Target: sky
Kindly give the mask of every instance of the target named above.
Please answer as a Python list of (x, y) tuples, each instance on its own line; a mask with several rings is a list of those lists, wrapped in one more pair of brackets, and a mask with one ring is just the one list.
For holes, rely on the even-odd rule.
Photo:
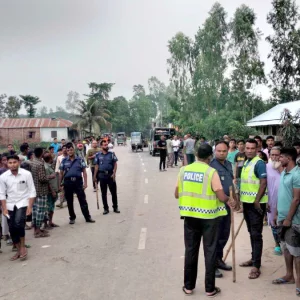
[[(64, 105), (67, 93), (71, 90), (84, 94), (88, 93), (87, 82), (110, 82), (115, 83), (110, 97), (123, 96), (131, 98), (133, 85), (140, 84), (147, 86), (148, 79), (153, 76), (168, 84), (169, 80), (166, 61), (169, 57), (167, 46), (169, 40), (180, 30), (192, 38), (207, 17), (208, 13), (215, 1), (208, 0), (52, 0), (0, 0), (0, 94), (15, 95), (28, 94), (40, 97), (43, 105), (53, 108)], [(229, 21), (232, 17), (236, 8), (242, 4), (250, 5), (257, 15), (257, 25), (264, 34), (259, 46), (262, 60), (266, 62), (266, 72), (271, 69), (272, 65), (267, 56), (270, 49), (264, 38), (273, 32), (266, 21), (266, 16), (271, 8), (271, 0), (219, 0), (228, 14)], [(258, 87), (256, 91), (264, 97), (268, 97), (268, 90), (264, 87)]]

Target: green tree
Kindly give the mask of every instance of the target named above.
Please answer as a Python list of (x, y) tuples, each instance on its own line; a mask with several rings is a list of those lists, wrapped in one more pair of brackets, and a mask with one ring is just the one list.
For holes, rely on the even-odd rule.
[(80, 99), (80, 94), (78, 92), (74, 91), (70, 91), (67, 95), (67, 99), (65, 103), (66, 110), (72, 113), (76, 110), (76, 107)]
[(198, 30), (195, 39), (194, 51), (193, 51), (195, 59), (195, 69), (192, 80), (193, 86), (193, 91), (195, 95), (194, 100), (194, 104), (190, 107), (195, 113), (196, 119), (195, 120), (212, 113), (217, 113), (224, 105), (220, 100), (221, 93), (224, 83), (225, 72), (227, 65), (225, 53), (227, 45), (229, 27), (226, 21), (227, 14), (223, 7), (217, 2), (213, 6), (209, 13), (209, 17), (205, 21), (203, 27)]
[(112, 131), (115, 132), (120, 132), (124, 131), (128, 133), (132, 130), (131, 124), (132, 124), (130, 108), (129, 107), (129, 103), (126, 99), (125, 97), (121, 96), (115, 98), (111, 101), (109, 101), (109, 106), (108, 108), (111, 113), (111, 117), (110, 121), (112, 125)]
[(6, 115), (10, 118), (17, 118), (19, 117), (18, 113), (21, 108), (22, 104), (22, 100), (21, 100), (14, 96), (10, 96), (7, 101), (5, 105), (5, 107), (4, 111)]
[(43, 107), (39, 107), (37, 110), (37, 116), (42, 117), (48, 117), (48, 108), (45, 106), (41, 106)]
[(5, 94), (0, 94), (0, 117), (5, 117), (5, 110), (6, 104), (5, 106), (7, 95)]
[(132, 128), (132, 130), (137, 131), (147, 131), (151, 126), (151, 119), (156, 117), (155, 105), (149, 96), (145, 94), (145, 88), (141, 85), (135, 85), (133, 88), (134, 95), (132, 99), (131, 99), (129, 103)]
[(99, 135), (101, 126), (106, 126), (110, 123), (107, 121), (110, 116), (110, 112), (106, 109), (102, 107), (98, 100), (93, 99), (89, 99), (86, 101), (80, 100), (76, 107), (77, 114), (75, 115), (76, 119), (74, 125), (81, 130), (88, 130), (89, 134), (97, 133)]
[(272, 0), (272, 9), (268, 15), (267, 18), (268, 23), (272, 26), (274, 33), (265, 39), (271, 44), (271, 51), (269, 56), (272, 60), (274, 66), (271, 71), (270, 76), (273, 84), (272, 89), (273, 103), (283, 103), (298, 100), (300, 99), (300, 30), (296, 27), (299, 20), (299, 15), (298, 8), (294, 0)]
[(29, 118), (34, 118), (36, 114), (36, 105), (42, 101), (37, 97), (36, 97), (29, 95), (20, 95), (21, 98), (26, 110), (27, 114)]
[[(266, 80), (264, 72), (264, 64), (260, 59), (258, 47), (258, 41), (260, 40), (261, 34), (260, 30), (255, 27), (256, 16), (253, 10), (245, 5), (243, 5), (236, 10), (233, 20), (230, 24), (231, 35), (230, 42), (230, 53), (232, 53), (230, 59), (233, 69), (231, 76), (231, 90), (229, 102), (227, 108), (230, 110), (238, 110), (243, 112), (243, 121), (244, 123), (250, 118), (257, 114), (256, 108), (262, 107), (264, 110), (264, 104), (261, 98), (254, 95), (252, 92), (256, 85), (266, 83)], [(259, 106), (255, 105), (259, 102)]]
[(88, 98), (92, 98), (97, 100), (99, 101), (103, 100), (107, 100), (109, 99), (109, 95), (114, 84), (115, 83), (102, 83), (98, 84), (94, 82), (92, 82), (88, 84), (88, 85), (91, 90), (90, 94), (85, 96), (88, 96)]

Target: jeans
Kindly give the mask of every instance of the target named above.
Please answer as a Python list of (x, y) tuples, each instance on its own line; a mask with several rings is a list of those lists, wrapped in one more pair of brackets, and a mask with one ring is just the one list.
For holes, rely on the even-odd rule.
[(164, 170), (166, 166), (166, 153), (164, 153), (160, 152), (160, 160), (159, 167), (160, 171), (162, 168), (162, 166)]
[(203, 236), (203, 244), (205, 263), (205, 289), (207, 293), (215, 292), (215, 274), (216, 250), (218, 237), (219, 223), (219, 218), (213, 219), (200, 219), (188, 217), (184, 217), (184, 230), (185, 252), (184, 281), (184, 285), (186, 289), (193, 290), (196, 285), (198, 266), (198, 259), (201, 240)]
[(116, 181), (112, 179), (114, 178), (108, 177), (104, 177), (106, 178), (100, 178), (100, 185), (102, 197), (103, 206), (104, 210), (109, 210), (109, 208), (107, 200), (107, 187), (108, 187), (110, 191), (112, 196), (113, 208), (113, 209), (117, 209), (118, 207), (117, 192), (117, 188)]
[(187, 163), (188, 165), (194, 163), (195, 161), (195, 155), (193, 154), (186, 154), (187, 159)]
[(252, 248), (251, 258), (253, 263), (253, 266), (259, 269), (261, 266), (261, 259), (263, 248), (263, 240), (262, 236), (263, 226), (263, 222), (266, 210), (266, 204), (260, 204), (263, 213), (261, 214), (256, 210), (253, 203), (243, 203), (243, 210), (244, 216), (247, 226), (248, 231), (250, 235), (251, 248)]
[(177, 151), (178, 152), (174, 152), (175, 166), (177, 166), (178, 160), (178, 156), (179, 152)]
[(225, 204), (227, 212), (227, 215), (225, 216), (220, 217), (219, 228), (219, 235), (217, 245), (217, 258), (218, 260), (222, 260), (223, 258), (223, 251), (228, 241), (230, 235), (231, 217), (231, 212), (229, 206)]
[(74, 209), (74, 193), (76, 194), (81, 208), (82, 213), (86, 221), (90, 219), (91, 218), (88, 207), (88, 204), (86, 200), (86, 196), (83, 188), (83, 184), (82, 181), (80, 181), (75, 183), (69, 184), (65, 184), (64, 186), (65, 198), (67, 202), (70, 220), (74, 220), (76, 219), (76, 215)]
[(22, 207), (18, 209), (15, 205), (13, 211), (10, 211), (9, 209), (8, 213), (10, 217), (7, 221), (8, 221), (9, 230), (10, 232), (11, 238), (14, 244), (16, 244), (20, 243), (20, 238), (21, 238), (25, 237), (25, 233), (26, 215), (27, 207)]

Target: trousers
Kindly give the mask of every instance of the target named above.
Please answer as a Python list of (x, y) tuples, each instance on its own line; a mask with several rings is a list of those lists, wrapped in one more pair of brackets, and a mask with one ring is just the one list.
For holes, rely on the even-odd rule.
[(228, 241), (230, 235), (231, 217), (231, 212), (229, 206), (225, 204), (227, 212), (227, 215), (225, 216), (220, 217), (219, 226), (219, 232), (217, 246), (217, 259), (222, 260), (223, 256), (223, 251)]
[(186, 154), (187, 159), (187, 163), (188, 165), (194, 163), (195, 159), (195, 155), (193, 154)]
[(85, 220), (89, 220), (91, 218), (88, 207), (88, 204), (86, 200), (86, 196), (83, 187), (83, 183), (81, 182), (75, 182), (77, 183), (65, 184), (64, 188), (65, 198), (67, 202), (69, 214), (69, 218), (70, 220), (74, 220), (76, 219), (76, 215), (74, 209), (74, 193), (76, 194), (81, 208), (82, 213), (85, 219)]
[(96, 185), (94, 181), (94, 175), (95, 167), (91, 167), (92, 178), (93, 184), (93, 188), (96, 189)]
[(266, 211), (266, 204), (260, 204), (263, 213), (261, 214), (256, 210), (253, 203), (243, 203), (243, 212), (247, 227), (250, 237), (251, 246), (252, 250), (251, 257), (254, 267), (259, 268), (261, 267), (261, 259), (263, 248), (263, 240), (262, 236), (263, 226), (263, 222)]
[(160, 171), (162, 168), (162, 166), (164, 170), (166, 166), (166, 153), (164, 152), (160, 152), (160, 160), (159, 167)]
[(219, 223), (219, 218), (213, 219), (200, 219), (188, 217), (184, 217), (184, 230), (185, 252), (184, 281), (184, 285), (186, 289), (192, 290), (195, 288), (196, 284), (198, 265), (199, 250), (202, 237), (203, 237), (203, 244), (205, 263), (205, 289), (207, 293), (215, 292), (215, 274), (216, 250), (218, 237)]
[(16, 244), (20, 243), (20, 238), (26, 237), (25, 236), (26, 212), (27, 208), (28, 207), (25, 207), (17, 208), (15, 205), (13, 211), (8, 211), (10, 218), (7, 220), (11, 237), (12, 240), (14, 244)]
[(112, 179), (114, 178), (108, 177), (104, 177), (106, 178), (100, 178), (100, 185), (102, 197), (103, 206), (104, 210), (109, 210), (109, 208), (107, 200), (107, 187), (108, 187), (111, 193), (112, 197), (113, 209), (117, 209), (118, 207), (117, 192), (117, 188), (116, 181)]
[(174, 152), (175, 165), (176, 167), (178, 162), (178, 158), (179, 152), (178, 151), (174, 151)]
[(172, 167), (174, 163), (174, 153), (168, 153), (168, 156), (167, 167)]

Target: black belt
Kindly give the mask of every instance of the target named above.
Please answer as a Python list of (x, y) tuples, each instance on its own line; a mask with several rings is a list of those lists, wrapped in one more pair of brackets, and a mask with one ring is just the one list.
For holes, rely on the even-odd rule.
[(99, 173), (106, 174), (112, 174), (114, 172), (110, 171), (99, 171)]

